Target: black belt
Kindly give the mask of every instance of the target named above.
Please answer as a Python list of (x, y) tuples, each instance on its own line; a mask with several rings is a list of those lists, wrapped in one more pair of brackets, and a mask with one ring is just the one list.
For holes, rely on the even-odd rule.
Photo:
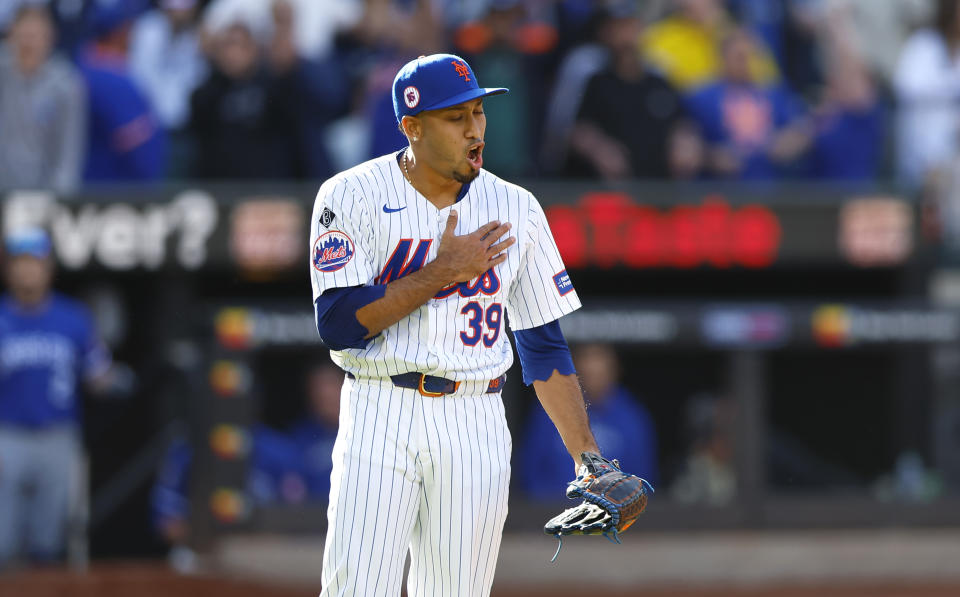
[[(418, 390), (423, 396), (436, 397), (456, 392), (460, 385), (460, 381), (455, 381), (439, 377), (413, 372), (390, 376), (395, 386)], [(488, 386), (485, 393), (496, 393), (501, 391), (506, 378), (505, 374), (497, 378), (489, 381)]]
[[(460, 381), (455, 381), (439, 377), (413, 372), (390, 376), (393, 383), (399, 387), (418, 390), (423, 396), (436, 397), (456, 392), (460, 385)], [(485, 393), (497, 393), (501, 391), (506, 380), (506, 374), (489, 381), (488, 386)]]

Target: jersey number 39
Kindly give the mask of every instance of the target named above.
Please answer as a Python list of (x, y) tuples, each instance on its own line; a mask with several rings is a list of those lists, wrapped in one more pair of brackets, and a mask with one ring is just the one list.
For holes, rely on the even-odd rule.
[[(490, 348), (495, 344), (499, 336), (502, 322), (502, 305), (498, 303), (493, 303), (488, 306), (485, 311), (482, 305), (474, 300), (466, 304), (460, 312), (471, 317), (467, 323), (469, 330), (461, 331), (459, 335), (462, 342), (467, 346), (477, 346), (481, 339), (484, 346)], [(488, 331), (484, 332), (484, 322)]]

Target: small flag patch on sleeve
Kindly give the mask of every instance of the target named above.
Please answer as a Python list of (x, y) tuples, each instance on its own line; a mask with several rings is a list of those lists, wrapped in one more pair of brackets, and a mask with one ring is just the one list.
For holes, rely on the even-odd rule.
[(569, 293), (574, 289), (569, 276), (565, 270), (563, 270), (553, 276), (553, 280), (560, 295), (563, 296)]

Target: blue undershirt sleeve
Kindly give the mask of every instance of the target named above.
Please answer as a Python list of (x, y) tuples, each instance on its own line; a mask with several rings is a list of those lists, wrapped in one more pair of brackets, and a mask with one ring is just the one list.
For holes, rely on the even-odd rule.
[(348, 348), (365, 348), (373, 338), (364, 339), (369, 332), (358, 320), (356, 314), (359, 309), (383, 297), (386, 291), (386, 285), (364, 286), (329, 289), (315, 300), (315, 319), (319, 335), (330, 350), (342, 350)]
[(535, 381), (547, 381), (555, 370), (564, 375), (574, 374), (575, 370), (566, 340), (563, 335), (558, 321), (554, 320), (543, 325), (514, 332), (517, 350), (521, 361), (523, 382), (527, 385), (531, 385)]

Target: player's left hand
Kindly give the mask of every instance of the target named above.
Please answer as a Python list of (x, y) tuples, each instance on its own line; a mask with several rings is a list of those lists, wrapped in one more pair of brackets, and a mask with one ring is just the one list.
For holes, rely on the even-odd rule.
[(622, 472), (616, 460), (608, 460), (596, 453), (584, 452), (581, 456), (582, 462), (576, 479), (568, 484), (566, 494), (569, 499), (583, 498), (583, 502), (577, 506), (566, 510), (548, 521), (544, 528), (545, 533), (560, 538), (567, 535), (603, 535), (612, 541), (619, 542), (619, 533), (627, 530), (645, 510), (649, 494), (655, 491), (646, 480)]

